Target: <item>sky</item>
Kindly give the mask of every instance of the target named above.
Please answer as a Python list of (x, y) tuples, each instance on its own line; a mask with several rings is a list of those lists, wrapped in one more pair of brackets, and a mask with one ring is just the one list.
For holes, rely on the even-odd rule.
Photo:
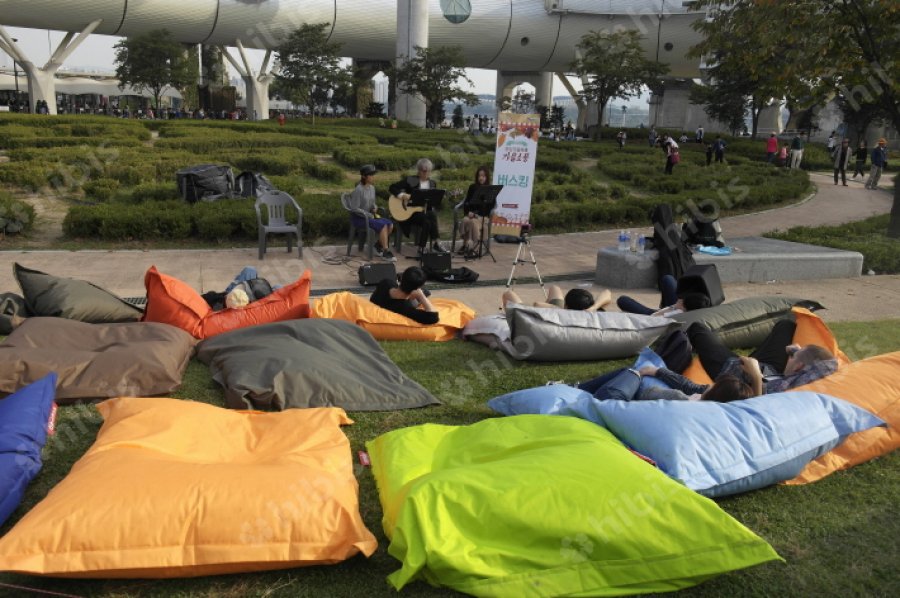
[[(75, 68), (98, 68), (106, 71), (113, 70), (114, 54), (113, 46), (121, 38), (101, 35), (91, 35), (75, 50), (64, 63), (64, 67)], [(18, 44), (21, 49), (34, 63), (43, 66), (64, 36), (63, 32), (11, 27), (6, 28), (11, 37), (19, 40)], [(496, 94), (496, 71), (481, 69), (467, 69), (467, 73), (473, 84), (472, 92), (480, 94)], [(253, 64), (261, 64), (263, 52), (259, 50), (248, 50), (249, 58)], [(624, 104), (647, 110), (646, 98), (633, 99)], [(560, 82), (554, 81), (553, 96), (569, 95)], [(8, 67), (12, 66), (10, 58), (0, 51), (0, 64)], [(615, 100), (613, 104), (622, 105), (623, 101)], [(577, 89), (581, 86), (570, 77)], [(233, 69), (228, 65), (230, 71), (234, 74)]]

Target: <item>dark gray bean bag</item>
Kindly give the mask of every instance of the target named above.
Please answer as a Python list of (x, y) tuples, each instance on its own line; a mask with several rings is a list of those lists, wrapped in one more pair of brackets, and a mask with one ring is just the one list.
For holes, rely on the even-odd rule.
[(167, 394), (180, 386), (183, 373), (192, 355), (195, 339), (186, 332), (168, 324), (146, 323), (91, 324), (59, 318), (34, 317), (26, 319), (0, 345), (0, 393), (11, 393), (53, 372), (58, 374), (56, 397), (58, 403), (123, 396), (141, 397)]
[(440, 403), (426, 389), (406, 376), (392, 361), (369, 333), (352, 323), (327, 319), (303, 319), (260, 325), (224, 333), (202, 341), (198, 346), (198, 358), (209, 366), (213, 378), (224, 387), (227, 407), (238, 409), (281, 410), (289, 408), (322, 407), (340, 407), (350, 411), (378, 411), (420, 407)]
[(106, 290), (86, 281), (55, 276), (27, 268), (17, 263), (14, 266), (14, 274), (20, 285), (29, 316), (58, 317), (92, 323), (106, 323), (131, 322), (139, 320), (143, 314), (142, 310)]
[(814, 301), (778, 296), (768, 296), (742, 299), (712, 307), (683, 313), (676, 315), (672, 319), (682, 323), (686, 329), (691, 323), (702, 322), (715, 331), (729, 348), (749, 348), (756, 347), (764, 340), (778, 320), (791, 317), (791, 309), (795, 304), (812, 310), (823, 309), (822, 305)]

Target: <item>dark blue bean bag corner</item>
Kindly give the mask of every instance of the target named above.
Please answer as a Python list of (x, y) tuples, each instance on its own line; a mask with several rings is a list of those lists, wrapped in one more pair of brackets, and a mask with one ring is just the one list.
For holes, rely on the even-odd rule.
[(0, 400), (0, 526), (19, 505), (28, 483), (37, 475), (42, 465), (41, 452), (47, 438), (48, 426), (53, 406), (57, 376), (54, 372)]

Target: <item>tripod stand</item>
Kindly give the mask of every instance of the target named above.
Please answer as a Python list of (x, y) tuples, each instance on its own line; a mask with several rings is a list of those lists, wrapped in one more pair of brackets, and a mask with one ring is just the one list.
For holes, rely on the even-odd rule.
[[(517, 265), (522, 264), (529, 263), (533, 265), (542, 291), (546, 300), (548, 294), (540, 274), (535, 257), (532, 251), (528, 234), (528, 230), (524, 227), (516, 241), (518, 244), (517, 252), (513, 262), (510, 274), (505, 287), (509, 290), (514, 285), (516, 280), (515, 276)], [(523, 248), (527, 248), (530, 260), (522, 259)]]

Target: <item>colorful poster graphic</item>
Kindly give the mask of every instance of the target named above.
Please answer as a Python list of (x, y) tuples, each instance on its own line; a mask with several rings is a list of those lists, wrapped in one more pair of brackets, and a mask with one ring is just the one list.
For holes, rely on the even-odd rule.
[(529, 218), (540, 127), (540, 116), (535, 114), (520, 114), (504, 112), (499, 114), (493, 178), (493, 184), (505, 186), (498, 197), (496, 209), (492, 221), (493, 234), (503, 234), (518, 235), (521, 226), (529, 223)]

